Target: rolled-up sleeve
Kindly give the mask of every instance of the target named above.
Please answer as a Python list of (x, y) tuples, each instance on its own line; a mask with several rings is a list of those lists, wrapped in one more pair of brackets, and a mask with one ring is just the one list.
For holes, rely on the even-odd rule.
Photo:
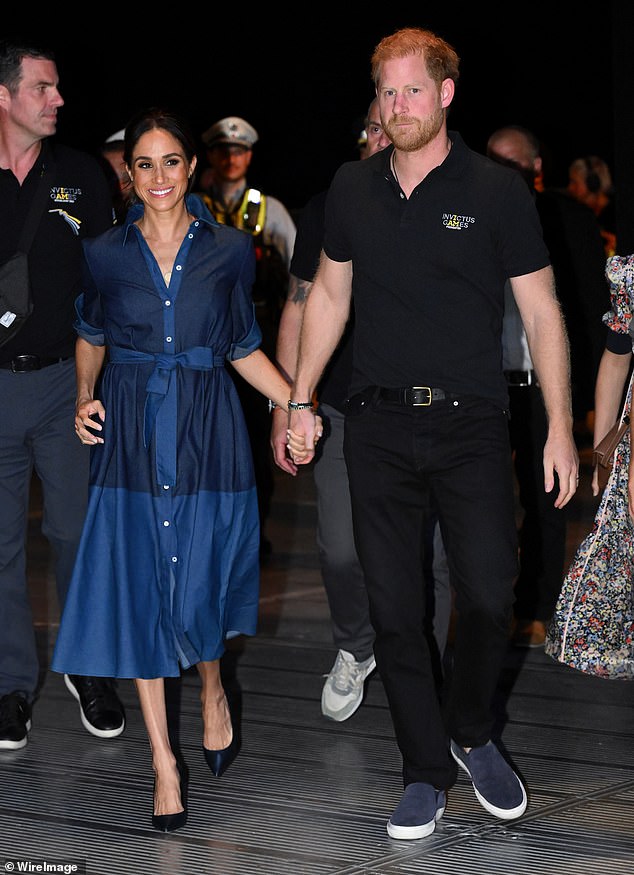
[(100, 297), (93, 279), (85, 254), (82, 259), (82, 292), (75, 301), (76, 318), (74, 322), (75, 331), (81, 338), (94, 345), (102, 346), (106, 343), (103, 328), (103, 314)]
[(261, 346), (262, 338), (262, 333), (255, 316), (255, 309), (252, 296), (252, 290), (255, 279), (255, 253), (251, 239), (245, 235), (244, 246), (244, 255), (240, 272), (232, 293), (231, 303), (233, 326), (233, 339), (227, 358), (230, 361), (246, 357)]

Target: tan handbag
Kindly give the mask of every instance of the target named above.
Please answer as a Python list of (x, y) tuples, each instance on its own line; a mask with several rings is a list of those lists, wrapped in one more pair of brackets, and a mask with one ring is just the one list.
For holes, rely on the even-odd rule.
[(599, 466), (605, 469), (611, 469), (613, 465), (615, 452), (617, 447), (629, 429), (629, 418), (627, 415), (623, 420), (614, 424), (593, 450), (593, 467)]

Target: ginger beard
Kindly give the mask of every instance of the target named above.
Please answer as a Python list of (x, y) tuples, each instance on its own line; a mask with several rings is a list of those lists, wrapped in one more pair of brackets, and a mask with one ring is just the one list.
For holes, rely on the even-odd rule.
[[(439, 101), (432, 114), (422, 119), (402, 114), (393, 115), (389, 120), (383, 123), (384, 131), (397, 149), (406, 152), (414, 152), (424, 147), (435, 138), (441, 129), (444, 121), (444, 110)], [(413, 127), (405, 131), (398, 126), (406, 123), (413, 125)]]

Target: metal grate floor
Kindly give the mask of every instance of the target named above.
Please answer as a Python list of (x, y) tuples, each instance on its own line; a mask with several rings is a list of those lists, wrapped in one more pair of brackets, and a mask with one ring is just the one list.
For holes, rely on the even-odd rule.
[[(190, 770), (189, 817), (186, 827), (171, 835), (158, 834), (150, 826), (152, 782), (147, 742), (133, 685), (127, 681), (118, 684), (127, 712), (127, 729), (121, 737), (105, 743), (87, 734), (79, 722), (77, 706), (58, 675), (45, 671), (59, 618), (36, 507), (32, 514), (30, 540), (30, 582), (44, 670), (42, 692), (35, 707), (29, 744), (22, 751), (0, 753), (0, 871), (67, 871), (74, 862), (91, 875), (400, 875), (547, 875), (631, 875), (634, 865), (634, 685), (586, 677), (553, 663), (542, 651), (509, 651), (498, 699), (504, 746), (527, 782), (531, 800), (526, 815), (510, 824), (492, 820), (480, 807), (463, 772), (450, 793), (447, 810), (432, 837), (413, 842), (396, 842), (387, 837), (385, 823), (401, 795), (400, 764), (381, 681), (376, 673), (369, 680), (364, 704), (349, 721), (338, 725), (321, 717), (319, 703), (323, 678), (334, 658), (327, 603), (321, 584), (314, 541), (315, 511), (311, 472), (303, 469), (295, 480), (279, 476), (269, 534), (275, 550), (263, 567), (260, 632), (255, 638), (233, 642), (224, 660), (224, 674), (240, 714), (243, 742), (240, 756), (221, 779), (214, 779), (202, 760), (198, 676), (189, 671), (171, 689), (179, 746)], [(583, 489), (576, 500), (570, 550), (589, 528), (596, 504)]]

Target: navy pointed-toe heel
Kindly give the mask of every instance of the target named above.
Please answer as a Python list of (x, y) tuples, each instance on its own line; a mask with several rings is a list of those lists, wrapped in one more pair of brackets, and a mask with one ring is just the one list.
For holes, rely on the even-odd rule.
[[(184, 826), (187, 820), (188, 811), (186, 798), (187, 792), (187, 784), (185, 775), (181, 771), (180, 789), (181, 797), (181, 801), (183, 805), (183, 811), (175, 813), (163, 815), (152, 814), (152, 826), (157, 830), (163, 832), (172, 832)], [(153, 787), (153, 798), (154, 800), (155, 781)]]
[(225, 748), (218, 750), (208, 749), (203, 746), (203, 751), (207, 764), (214, 776), (219, 777), (223, 774), (235, 759), (238, 753), (239, 747), (237, 736), (234, 729), (234, 735), (230, 744)]
[(187, 818), (187, 810), (182, 810), (184, 811), (173, 814), (159, 815), (152, 814), (152, 826), (159, 831), (164, 832), (171, 832), (176, 830), (185, 825)]

